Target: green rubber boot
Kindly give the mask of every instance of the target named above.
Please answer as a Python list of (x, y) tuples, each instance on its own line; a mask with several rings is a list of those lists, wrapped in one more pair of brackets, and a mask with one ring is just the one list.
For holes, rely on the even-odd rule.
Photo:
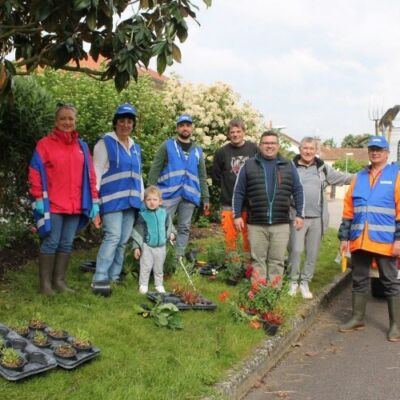
[(349, 332), (362, 329), (365, 327), (364, 320), (365, 313), (368, 296), (368, 293), (362, 293), (352, 292), (352, 309), (353, 307), (352, 317), (349, 321), (339, 327), (339, 332)]
[(55, 260), (55, 266), (53, 276), (53, 287), (57, 290), (61, 292), (67, 292), (72, 293), (76, 291), (67, 287), (65, 281), (66, 274), (68, 267), (70, 257), (70, 253), (57, 253)]
[(39, 290), (41, 294), (48, 296), (54, 295), (54, 292), (52, 288), (52, 279), (54, 268), (55, 254), (45, 254), (39, 253)]
[(400, 296), (393, 296), (391, 297), (387, 297), (389, 316), (390, 323), (390, 327), (387, 335), (387, 339), (392, 342), (400, 341), (400, 331), (399, 326), (400, 328)]

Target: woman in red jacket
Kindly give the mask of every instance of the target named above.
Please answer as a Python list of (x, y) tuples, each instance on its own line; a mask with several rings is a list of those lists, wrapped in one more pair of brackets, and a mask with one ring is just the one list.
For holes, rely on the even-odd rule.
[(69, 104), (58, 104), (55, 116), (55, 128), (45, 137), (38, 141), (29, 169), (30, 194), (33, 198), (33, 211), (41, 241), (39, 259), (40, 293), (47, 295), (54, 294), (53, 290), (72, 292), (65, 284), (65, 277), (72, 249), (73, 241), (76, 231), (88, 223), (89, 218), (94, 219), (99, 211), (95, 173), (87, 144), (78, 138), (78, 133), (75, 129), (76, 121), (76, 110), (74, 106)]

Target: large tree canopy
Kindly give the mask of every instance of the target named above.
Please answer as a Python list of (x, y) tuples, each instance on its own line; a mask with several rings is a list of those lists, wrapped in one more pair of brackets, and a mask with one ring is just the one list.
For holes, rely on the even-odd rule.
[(367, 147), (367, 145), (368, 141), (371, 136), (370, 134), (363, 134), (357, 135), (347, 134), (342, 141), (341, 146), (341, 147), (358, 148), (362, 148)]
[[(176, 41), (184, 42), (188, 35), (187, 17), (196, 20), (195, 10), (199, 7), (193, 1), (187, 0), (32, 0), (1, 0), (0, 5), (0, 94), (6, 94), (11, 87), (13, 76), (17, 74), (28, 74), (39, 67), (48, 67), (83, 72), (102, 80), (114, 79), (117, 90), (121, 90), (127, 86), (131, 78), (137, 79), (137, 65), (148, 66), (152, 57), (157, 57), (157, 69), (160, 74), (164, 72), (167, 65), (172, 65), (174, 61), (181, 62), (181, 53)], [(96, 62), (101, 54), (106, 60), (105, 68), (102, 72), (80, 67), (80, 61), (87, 58), (89, 53)], [(15, 51), (15, 62), (8, 61), (6, 57)], [(200, 0), (209, 7), (213, 0)], [(120, 18), (124, 11), (131, 16), (124, 18)], [(84, 43), (88, 43), (89, 51), (84, 47)]]

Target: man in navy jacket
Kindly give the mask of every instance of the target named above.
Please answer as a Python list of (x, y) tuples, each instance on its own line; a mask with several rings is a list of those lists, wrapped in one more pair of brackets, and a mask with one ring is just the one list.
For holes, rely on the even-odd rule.
[(261, 278), (266, 278), (276, 283), (280, 282), (284, 269), (284, 259), (290, 234), (289, 216), (291, 197), (294, 199), (296, 214), (293, 224), (296, 229), (301, 229), (303, 225), (304, 213), (304, 194), (297, 170), (292, 162), (283, 158), (278, 155), (279, 147), (279, 138), (277, 133), (273, 131), (267, 131), (262, 134), (259, 145), (259, 153), (254, 157), (246, 161), (240, 171), (235, 185), (233, 198), (234, 224), (239, 231), (243, 230), (244, 223), (241, 217), (241, 212), (244, 205), (248, 211), (248, 224), (249, 238), (254, 269)]

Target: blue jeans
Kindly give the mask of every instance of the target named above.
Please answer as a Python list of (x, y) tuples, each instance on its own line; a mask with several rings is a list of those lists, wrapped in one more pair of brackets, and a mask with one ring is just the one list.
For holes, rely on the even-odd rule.
[(72, 215), (68, 214), (59, 214), (52, 213), (50, 214), (51, 228), (50, 234), (43, 239), (40, 246), (40, 253), (44, 254), (67, 253), (71, 253), (73, 245), (73, 241), (77, 230), (81, 215), (77, 214)]
[(126, 210), (108, 213), (104, 214), (102, 218), (104, 237), (98, 252), (96, 263), (96, 271), (93, 277), (93, 281), (99, 281), (108, 280), (117, 281), (119, 278), (123, 267), (125, 246), (131, 235), (135, 218), (135, 210), (131, 208)]
[(172, 199), (164, 200), (163, 203), (168, 213), (171, 216), (172, 220), (177, 213), (177, 226), (176, 249), (175, 251), (177, 256), (183, 256), (185, 252), (185, 249), (189, 239), (191, 224), (192, 216), (195, 209), (196, 205), (179, 197)]

